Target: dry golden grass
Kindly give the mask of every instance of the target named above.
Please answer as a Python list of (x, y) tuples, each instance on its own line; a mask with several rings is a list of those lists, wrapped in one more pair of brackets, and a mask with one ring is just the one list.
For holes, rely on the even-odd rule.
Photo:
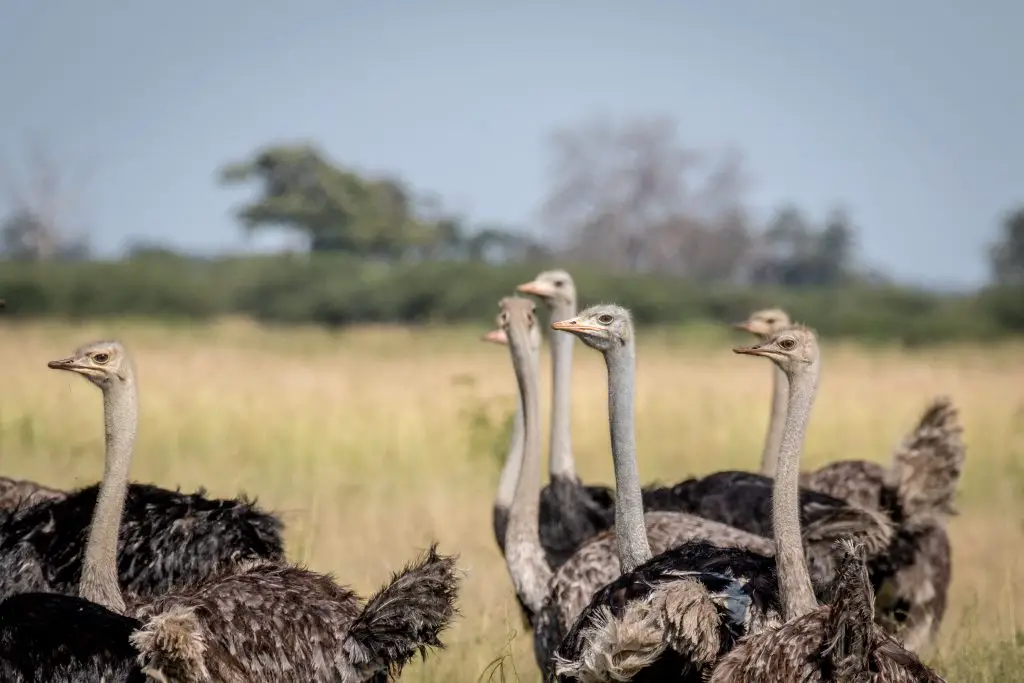
[[(368, 592), (435, 538), (443, 551), (459, 553), (466, 575), (459, 623), (447, 636), (448, 649), (408, 669), (404, 681), (470, 681), (492, 674), (487, 665), (500, 658), (506, 679), (538, 680), (527, 637), (523, 634), (505, 570), (491, 534), (490, 506), (515, 388), (505, 349), (477, 341), (482, 330), (365, 329), (337, 335), (313, 331), (266, 331), (237, 320), (210, 327), (164, 328), (126, 322), (78, 326), (44, 324), (0, 327), (0, 352), (6, 360), (0, 395), (0, 466), (4, 473), (70, 488), (96, 480), (101, 472), (102, 435), (99, 394), (83, 380), (44, 367), (84, 341), (116, 335), (134, 351), (141, 383), (142, 420), (133, 479), (189, 489), (203, 484), (217, 497), (248, 491), (286, 518), (289, 556)], [(914, 353), (827, 344), (821, 391), (808, 435), (805, 468), (843, 457), (884, 460), (933, 395), (948, 392), (961, 410), (969, 451), (960, 497), (961, 515), (950, 525), (955, 549), (954, 585), (939, 650), (930, 659), (953, 681), (1015, 681), (1024, 659), (1015, 646), (1018, 610), (1024, 608), (1021, 491), (1024, 448), (1024, 347), (956, 348)], [(731, 355), (727, 339), (682, 342), (664, 333), (642, 334), (638, 360), (637, 429), (643, 479), (668, 481), (720, 468), (755, 468), (767, 414), (770, 372), (766, 361)], [(574, 386), (574, 441), (583, 479), (610, 482), (603, 365), (597, 354), (577, 344)], [(544, 358), (545, 399), (549, 366)]]

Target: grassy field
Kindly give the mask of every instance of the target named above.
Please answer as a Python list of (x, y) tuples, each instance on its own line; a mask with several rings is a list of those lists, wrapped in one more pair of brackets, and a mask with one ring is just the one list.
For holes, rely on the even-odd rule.
[[(141, 384), (142, 422), (132, 478), (187, 489), (201, 485), (220, 497), (246, 491), (285, 517), (289, 556), (367, 592), (436, 538), (443, 551), (457, 552), (466, 574), (459, 623), (447, 636), (448, 649), (408, 668), (404, 681), (538, 680), (527, 637), (522, 631), (505, 569), (491, 534), (490, 508), (513, 402), (514, 383), (506, 349), (477, 341), (484, 329), (437, 330), (363, 329), (336, 335), (315, 331), (268, 331), (235, 320), (205, 328), (169, 328), (133, 323), (0, 326), (0, 351), (6, 360), (0, 393), (0, 467), (4, 473), (68, 488), (97, 480), (103, 467), (100, 394), (84, 380), (46, 369), (46, 360), (64, 356), (82, 342), (116, 335), (134, 352)], [(961, 515), (953, 520), (954, 584), (939, 649), (928, 658), (951, 681), (1024, 681), (1024, 640), (1018, 648), (1018, 616), (1024, 609), (1024, 415), (1024, 345), (910, 352), (825, 344), (822, 386), (805, 449), (805, 469), (839, 458), (885, 459), (933, 395), (948, 392), (961, 410), (969, 451), (960, 497)], [(746, 337), (641, 333), (638, 361), (637, 429), (643, 479), (668, 481), (725, 468), (755, 468), (766, 421), (770, 377), (768, 361), (730, 354), (729, 345)], [(611, 482), (603, 367), (599, 355), (577, 344), (574, 384), (574, 443), (582, 477), (588, 481)], [(549, 366), (545, 349), (544, 386), (546, 400)]]

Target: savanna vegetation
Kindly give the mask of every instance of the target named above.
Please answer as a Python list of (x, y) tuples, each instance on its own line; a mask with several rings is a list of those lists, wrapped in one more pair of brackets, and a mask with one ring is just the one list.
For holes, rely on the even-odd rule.
[[(1017, 615), (1024, 614), (1024, 464), (1024, 210), (1009, 209), (989, 253), (992, 281), (978, 291), (949, 293), (908, 286), (864, 266), (857, 258), (858, 225), (840, 208), (818, 218), (790, 204), (761, 219), (750, 208), (742, 156), (691, 149), (677, 139), (673, 123), (661, 116), (624, 121), (590, 120), (555, 131), (550, 142), (550, 183), (534, 226), (479, 224), (393, 174), (373, 174), (333, 159), (314, 144), (273, 143), (219, 170), (223, 185), (251, 191), (235, 208), (243, 232), (280, 231), (292, 241), (284, 253), (201, 255), (182, 252), (173, 240), (133, 243), (116, 258), (98, 258), (59, 178), (65, 165), (38, 153), (30, 159), (25, 183), (12, 183), (0, 222), (0, 295), (8, 304), (0, 320), (0, 352), (6, 360), (0, 392), (0, 466), (4, 474), (70, 487), (98, 480), (103, 436), (98, 395), (87, 384), (44, 366), (89, 339), (118, 337), (136, 354), (142, 394), (142, 425), (133, 479), (230, 496), (245, 490), (286, 518), (289, 557), (369, 591), (435, 538), (466, 570), (461, 619), (447, 638), (448, 650), (408, 669), (408, 681), (538, 680), (530, 648), (490, 526), (490, 507), (513, 407), (514, 384), (506, 350), (478, 341), (493, 319), (498, 299), (549, 265), (572, 270), (583, 305), (610, 300), (630, 307), (640, 325), (637, 420), (643, 479), (668, 481), (725, 468), (755, 468), (767, 418), (770, 373), (766, 362), (731, 355), (726, 323), (766, 305), (780, 306), (817, 329), (824, 339), (824, 379), (808, 438), (805, 468), (846, 457), (884, 460), (934, 394), (950, 394), (961, 411), (968, 451), (958, 516), (950, 525), (955, 554), (952, 597), (938, 649), (927, 657), (950, 681), (1024, 681), (1024, 647)], [(603, 367), (596, 354), (576, 346), (574, 441), (582, 476), (589, 481), (611, 481)]]
[[(478, 341), (487, 327), (361, 327), (338, 333), (315, 328), (265, 329), (243, 321), (172, 327), (112, 320), (99, 322), (4, 324), (0, 331), (0, 351), (9, 360), (0, 397), (0, 465), (6, 474), (68, 487), (95, 481), (101, 473), (102, 433), (98, 392), (84, 382), (46, 369), (44, 363), (90, 338), (117, 336), (135, 353), (142, 392), (142, 423), (133, 478), (187, 489), (203, 485), (218, 496), (247, 490), (286, 518), (289, 556), (368, 591), (435, 538), (444, 550), (457, 552), (466, 574), (459, 622), (447, 637), (448, 650), (410, 668), (403, 681), (472, 681), (493, 675), (523, 681), (539, 680), (504, 566), (491, 534), (490, 507), (514, 402), (514, 384), (506, 349)], [(1024, 348), (1018, 343), (916, 350), (826, 342), (821, 393), (808, 436), (806, 468), (845, 456), (884, 460), (933, 394), (950, 393), (961, 411), (969, 452), (959, 500), (961, 514), (951, 522), (955, 580), (938, 650), (928, 658), (950, 681), (1024, 681), (1018, 616), (1024, 609), (1024, 560), (1019, 551), (1024, 538), (1024, 419), (1020, 379), (1024, 370)], [(712, 327), (697, 335), (647, 329), (638, 348), (638, 436), (643, 479), (667, 481), (724, 468), (756, 468), (768, 410), (769, 364), (729, 353), (729, 344), (749, 341)], [(611, 482), (603, 366), (598, 355), (579, 346), (574, 384), (574, 441), (583, 478)], [(543, 387), (547, 392), (549, 367), (545, 356)]]

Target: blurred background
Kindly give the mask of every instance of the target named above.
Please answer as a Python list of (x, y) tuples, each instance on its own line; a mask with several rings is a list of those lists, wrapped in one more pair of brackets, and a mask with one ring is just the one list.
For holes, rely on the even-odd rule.
[[(221, 495), (247, 490), (288, 516), (291, 555), (368, 590), (433, 537), (471, 566), (463, 619), (446, 652), (409, 671), (411, 680), (470, 680), (499, 660), (518, 663), (502, 670), (530, 681), (535, 672), (487, 516), (515, 400), (507, 353), (477, 341), (493, 322), (497, 300), (547, 267), (569, 269), (584, 305), (609, 300), (630, 307), (642, 327), (638, 425), (644, 478), (666, 480), (728, 467), (755, 468), (768, 407), (769, 368), (727, 353), (738, 338), (725, 325), (765, 306), (781, 306), (826, 338), (826, 383), (806, 450), (809, 464), (847, 456), (883, 460), (934, 394), (948, 393), (962, 411), (969, 446), (962, 515), (954, 523), (956, 595), (934, 660), (961, 680), (1017, 680), (1021, 567), (1014, 550), (1022, 539), (1024, 324), (1024, 90), (1019, 85), (1021, 5), (1009, 2), (811, 4), (787, 0), (768, 3), (442, 2), (126, 3), (0, 3), (0, 296), (7, 301), (0, 346), (26, 361), (8, 371), (0, 401), (0, 465), (7, 472), (70, 488), (99, 477), (98, 399), (84, 383), (48, 375), (42, 364), (94, 336), (117, 335), (132, 346), (143, 378), (143, 430), (134, 477), (167, 485), (204, 485)], [(593, 353), (576, 344), (574, 430), (582, 477), (610, 482), (602, 367)]]

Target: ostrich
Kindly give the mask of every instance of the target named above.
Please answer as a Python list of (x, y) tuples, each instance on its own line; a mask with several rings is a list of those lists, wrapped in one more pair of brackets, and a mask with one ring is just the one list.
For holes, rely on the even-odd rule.
[[(672, 512), (650, 512), (643, 516), (632, 436), (632, 332), (623, 338), (623, 352), (609, 355), (609, 373), (617, 390), (609, 392), (613, 429), (613, 456), (616, 474), (616, 528), (604, 531), (584, 543), (570, 559), (554, 571), (547, 565), (539, 538), (540, 439), (536, 377), (528, 371), (530, 363), (528, 352), (530, 327), (536, 325), (533, 303), (516, 297), (507, 297), (500, 303), (502, 326), (505, 330), (523, 401), (525, 436), (524, 460), (509, 517), (506, 542), (506, 564), (517, 594), (533, 619), (535, 659), (547, 671), (553, 652), (575, 619), (597, 589), (618, 577), (621, 569), (632, 571), (638, 563), (637, 554), (617, 555), (617, 543), (633, 536), (624, 533), (623, 525), (637, 525), (642, 537), (644, 525), (650, 545), (657, 553), (695, 539), (709, 539), (718, 545), (753, 550), (759, 566), (769, 564), (773, 549), (772, 540), (695, 516)], [(599, 307), (597, 313), (592, 309), (574, 320), (606, 318), (605, 308), (615, 312), (616, 319), (629, 326), (628, 312), (618, 307)], [(859, 538), (869, 539), (880, 530), (876, 527), (860, 528), (853, 526), (848, 530)], [(828, 527), (821, 527), (821, 534), (828, 534)], [(635, 505), (635, 517), (628, 516)], [(555, 322), (556, 329), (565, 323)]]
[[(521, 395), (516, 402), (516, 410), (506, 459), (500, 477), (492, 514), (492, 519), (496, 541), (503, 554), (505, 549), (505, 534), (508, 522), (508, 517), (522, 465), (524, 441), (523, 406)], [(561, 534), (563, 539), (567, 529), (558, 519), (558, 510), (553, 502), (568, 499), (555, 491), (559, 489), (564, 492), (569, 486), (563, 478), (562, 484), (549, 484), (541, 490), (540, 519), (540, 538), (548, 566), (555, 570), (567, 558), (563, 551), (569, 542), (561, 542), (552, 547), (551, 540)], [(542, 341), (539, 325), (534, 324), (529, 327), (530, 372), (535, 378), (535, 382), (539, 382), (539, 354)], [(508, 337), (503, 327), (505, 312), (500, 312), (496, 318), (496, 328), (484, 334), (482, 340), (503, 345), (508, 345)], [(614, 502), (610, 492), (608, 498), (609, 513), (613, 510)], [(611, 527), (611, 518), (601, 524), (601, 529)], [(590, 491), (600, 491), (606, 487), (584, 487)]]
[[(570, 334), (560, 334), (556, 329), (550, 336), (552, 367), (552, 403), (549, 460), (550, 483), (542, 488), (540, 502), (540, 540), (552, 568), (559, 567), (588, 539), (612, 526), (614, 519), (614, 495), (607, 486), (582, 484), (576, 473), (571, 438), (571, 378), (574, 337)], [(567, 271), (559, 269), (540, 272), (533, 281), (517, 285), (517, 291), (539, 297), (549, 306), (551, 323), (573, 317), (577, 311), (577, 294), (573, 279)], [(672, 487), (656, 485), (641, 488), (645, 510), (685, 512), (685, 501), (680, 501)]]
[[(776, 361), (789, 377), (785, 430), (780, 441), (779, 469), (773, 483), (771, 513), (774, 529), (774, 554), (719, 548), (704, 541), (687, 543), (652, 558), (640, 526), (622, 526), (618, 543), (625, 574), (597, 591), (555, 654), (556, 670), (560, 680), (599, 681), (703, 680), (717, 661), (734, 646), (738, 638), (779, 625), (783, 615), (804, 613), (817, 605), (815, 586), (806, 564), (801, 536), (799, 489), (799, 459), (820, 372), (819, 352), (814, 332), (804, 327), (791, 327), (757, 347), (734, 349), (738, 353), (767, 356)], [(627, 310), (613, 306), (599, 306), (559, 325), (579, 335), (586, 344), (603, 352), (608, 367), (610, 416), (613, 448), (619, 432), (632, 433), (631, 415), (618, 406), (629, 399), (631, 392), (633, 333)], [(640, 521), (640, 501), (633, 484), (634, 496), (627, 502), (620, 493), (617, 515)]]
[[(951, 577), (951, 550), (946, 524), (955, 511), (953, 503), (963, 467), (965, 448), (957, 411), (948, 398), (939, 396), (929, 405), (916, 426), (895, 450), (889, 467), (865, 460), (842, 460), (801, 475), (801, 486), (887, 513), (896, 525), (896, 533), (887, 552), (869, 562), (870, 574), (878, 596), (877, 612), (881, 622), (913, 651), (921, 651), (933, 643), (944, 616)], [(788, 315), (779, 308), (753, 312), (748, 320), (734, 326), (764, 339), (791, 324)], [(786, 377), (775, 368), (773, 407), (769, 430), (769, 440), (781, 433), (782, 418), (774, 410), (780, 389), (785, 392)]]
[[(284, 558), (281, 522), (276, 516), (264, 512), (244, 496), (233, 500), (205, 498), (203, 491), (187, 494), (147, 484), (129, 484), (120, 531), (119, 580), (126, 590), (141, 597), (153, 596), (194, 582), (244, 560), (263, 558), (276, 561)], [(41, 564), (50, 591), (74, 594), (82, 569), (88, 521), (98, 504), (99, 484), (68, 492), (55, 490), (31, 482), (7, 479), (0, 482), (0, 529), (0, 557), (22, 554), (24, 545), (30, 547)], [(6, 574), (0, 578), (0, 597), (19, 590), (16, 581)], [(49, 365), (60, 369), (60, 360)]]
[[(541, 542), (552, 560), (551, 566), (560, 566), (588, 538), (612, 525), (614, 502), (611, 490), (605, 486), (583, 485), (577, 475), (571, 437), (571, 391), (573, 347), (575, 340), (571, 335), (552, 332), (549, 336), (552, 367), (552, 396), (549, 449), (549, 484), (542, 489), (540, 502), (541, 528)], [(538, 296), (549, 308), (551, 322), (567, 319), (577, 314), (577, 296), (574, 281), (567, 271), (558, 269), (540, 272), (532, 281), (517, 285), (517, 292)]]
[[(897, 505), (902, 509), (900, 516), (911, 516), (919, 518), (936, 517), (943, 520), (953, 513), (953, 500), (963, 465), (964, 450), (958, 413), (948, 397), (937, 397), (926, 409), (915, 428), (904, 440), (894, 453), (891, 467), (887, 469), (876, 462), (860, 460), (843, 460), (828, 464), (814, 471), (801, 473), (801, 486), (869, 507), (884, 509)], [(779, 406), (784, 404), (787, 380), (784, 374), (773, 366), (773, 397), (767, 438), (762, 459), (762, 474), (773, 477), (775, 456), (784, 418)], [(780, 308), (757, 310), (745, 321), (732, 325), (737, 329), (749, 332), (762, 340), (791, 325), (789, 315)]]
[(89, 531), (78, 596), (40, 593), (19, 593), (0, 603), (0, 676), (14, 683), (33, 681), (175, 681), (180, 683), (261, 681), (281, 683), (297, 681), (383, 683), (414, 656), (430, 647), (444, 647), (437, 638), (454, 616), (458, 583), (452, 558), (440, 556), (433, 545), (422, 560), (393, 576), (389, 584), (365, 603), (327, 576), (279, 562), (255, 559), (147, 602), (130, 595), (127, 602), (117, 582), (116, 556), (120, 516), (126, 502), (128, 473), (137, 423), (135, 370), (123, 346), (116, 342), (96, 342), (79, 348), (70, 358), (51, 362), (50, 367), (82, 374), (103, 391), (106, 428), (106, 456), (103, 480)]
[(710, 683), (788, 683), (792, 681), (811, 683), (834, 681), (845, 683), (944, 683), (942, 679), (896, 640), (873, 624), (874, 597), (864, 559), (857, 544), (846, 541), (839, 543), (841, 556), (831, 604), (792, 616), (782, 626), (745, 637), (718, 662), (709, 679)]
[[(499, 481), (492, 510), (492, 524), (496, 542), (503, 555), (505, 548), (505, 535), (508, 523), (508, 516), (522, 464), (524, 435), (523, 412), (522, 402), (517, 400), (508, 449), (502, 470), (499, 477)], [(530, 342), (531, 373), (538, 374), (537, 364), (541, 341), (539, 326), (533, 326), (530, 331)], [(501, 317), (499, 313), (497, 327), (483, 335), (481, 340), (506, 346), (508, 342), (507, 336), (501, 326)], [(545, 548), (549, 564), (553, 561), (551, 555)]]
[[(773, 364), (772, 368), (773, 378), (773, 388), (769, 424), (761, 457), (761, 473), (768, 477), (774, 477), (777, 466), (779, 444), (785, 420), (785, 414), (788, 392), (788, 380), (784, 372)], [(754, 313), (744, 322), (734, 324), (733, 327), (757, 335), (763, 340), (772, 334), (791, 325), (790, 316), (780, 309), (765, 309)]]

